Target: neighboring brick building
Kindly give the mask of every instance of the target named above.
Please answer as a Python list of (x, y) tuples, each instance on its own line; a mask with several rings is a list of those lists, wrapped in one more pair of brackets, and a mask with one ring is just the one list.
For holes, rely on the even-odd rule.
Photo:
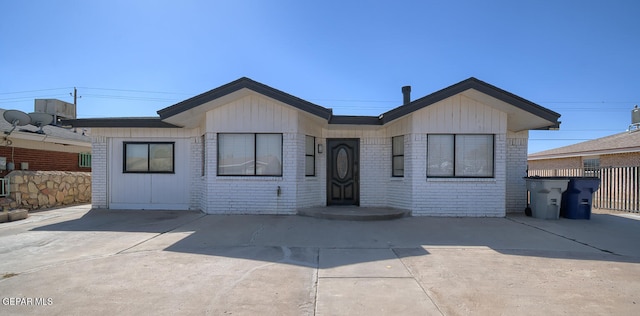
[(49, 125), (43, 127), (44, 134), (36, 133), (39, 129), (32, 125), (19, 126), (8, 135), (5, 134), (12, 129), (12, 125), (1, 117), (5, 109), (0, 109), (0, 156), (0, 177), (6, 177), (12, 164), (15, 170), (23, 170), (23, 164), (26, 170), (37, 171), (72, 171), (91, 172), (90, 163), (86, 161), (80, 161), (81, 157), (90, 157), (91, 149), (91, 140), (89, 136), (83, 135), (82, 131)]
[(640, 130), (637, 129), (580, 143), (528, 155), (528, 172), (530, 176), (579, 176), (600, 177), (599, 189), (594, 193), (593, 202), (593, 207), (597, 208), (636, 212), (640, 212), (640, 191), (638, 190), (640, 182)]
[(640, 166), (640, 130), (633, 130), (605, 137), (540, 152), (528, 155), (528, 166), (529, 170), (575, 169), (602, 167), (621, 167)]
[(295, 214), (299, 208), (348, 205), (394, 207), (413, 211), (413, 215), (462, 216), (505, 216), (506, 212), (523, 210), (526, 206), (526, 152), (529, 130), (556, 128), (561, 115), (473, 77), (411, 102), (408, 87), (403, 87), (404, 104), (377, 116), (335, 116), (330, 109), (319, 106), (247, 78), (242, 78), (158, 111), (159, 117), (143, 118), (106, 118), (67, 120), (73, 126), (91, 128), (93, 146), (92, 203), (95, 208), (198, 210), (212, 214)]

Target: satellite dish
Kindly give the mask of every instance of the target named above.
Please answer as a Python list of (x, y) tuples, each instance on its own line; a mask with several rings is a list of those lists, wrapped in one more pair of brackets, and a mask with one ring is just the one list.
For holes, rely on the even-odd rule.
[(29, 113), (28, 116), (30, 117), (31, 123), (29, 123), (33, 125), (39, 127), (39, 129), (36, 133), (43, 134), (44, 134), (43, 127), (52, 123), (54, 119), (55, 118), (51, 115), (46, 113), (37, 112), (33, 112), (35, 113)]
[(6, 110), (3, 114), (4, 119), (8, 122), (12, 124), (12, 126), (13, 126), (11, 130), (7, 132), (5, 130), (5, 134), (10, 135), (17, 126), (23, 126), (29, 124), (31, 121), (31, 117), (25, 113), (21, 111), (17, 110)]

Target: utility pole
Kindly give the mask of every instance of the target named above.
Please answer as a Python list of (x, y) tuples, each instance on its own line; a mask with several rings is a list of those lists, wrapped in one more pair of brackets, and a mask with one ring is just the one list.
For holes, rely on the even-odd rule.
[[(73, 93), (68, 93), (73, 96), (73, 119), (76, 119), (77, 117), (77, 99), (82, 97), (83, 96), (78, 97), (77, 93), (77, 89), (78, 88), (74, 87)], [(56, 123), (56, 126), (58, 123), (58, 116), (56, 115), (54, 115), (54, 119)], [(74, 132), (78, 131), (75, 128), (74, 127)]]
[[(74, 111), (73, 115), (74, 119), (77, 118), (77, 97), (78, 99), (77, 93), (77, 89), (78, 88), (74, 87), (73, 97)], [(81, 99), (81, 96), (80, 97)]]

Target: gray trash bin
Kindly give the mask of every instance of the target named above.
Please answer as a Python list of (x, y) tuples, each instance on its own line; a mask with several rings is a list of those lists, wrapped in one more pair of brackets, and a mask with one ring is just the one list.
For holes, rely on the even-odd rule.
[(560, 214), (560, 210), (562, 198), (562, 193), (566, 191), (569, 179), (565, 177), (525, 177), (526, 181), (527, 189), (530, 193), (530, 205), (533, 217), (543, 219), (558, 219)]

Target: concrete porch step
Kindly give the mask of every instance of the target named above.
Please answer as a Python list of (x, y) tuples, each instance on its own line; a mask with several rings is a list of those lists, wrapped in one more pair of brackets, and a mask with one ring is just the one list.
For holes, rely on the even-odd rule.
[(369, 221), (382, 220), (390, 220), (410, 216), (411, 212), (408, 210), (386, 207), (369, 207), (347, 206), (331, 206), (329, 207), (318, 207), (299, 209), (297, 213), (301, 216), (305, 216), (319, 218), (335, 220)]

